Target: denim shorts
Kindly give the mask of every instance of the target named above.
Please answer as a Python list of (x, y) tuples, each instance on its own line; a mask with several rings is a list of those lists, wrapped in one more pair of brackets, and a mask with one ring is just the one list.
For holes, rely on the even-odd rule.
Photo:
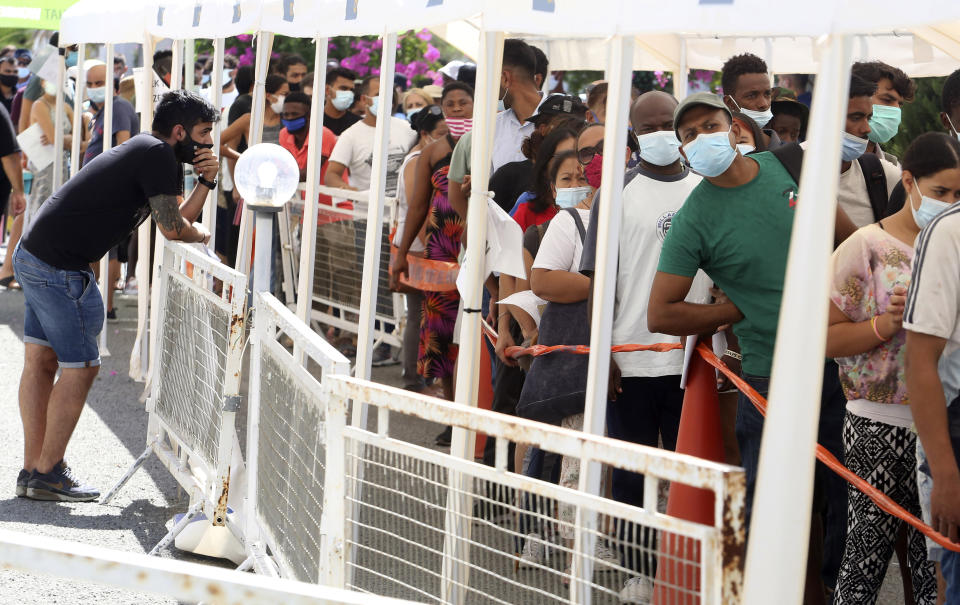
[[(940, 562), (948, 585), (948, 593), (952, 592), (956, 598), (960, 600), (960, 554), (946, 549), (927, 538), (928, 560)], [(934, 482), (928, 460), (920, 439), (917, 438), (917, 474), (919, 499), (924, 522), (930, 524), (932, 520), (931, 509), (931, 496)], [(960, 466), (960, 398), (957, 398), (947, 406), (948, 432), (958, 466)], [(949, 559), (953, 577), (948, 577), (947, 570), (944, 562)], [(952, 601), (948, 598), (947, 603), (956, 603)], [(952, 583), (953, 591), (949, 590)]]
[(25, 299), (24, 342), (53, 348), (61, 368), (79, 368), (99, 366), (101, 362), (97, 340), (104, 323), (104, 306), (93, 272), (89, 270), (81, 271), (64, 270), (51, 266), (33, 255), (19, 244), (13, 255), (14, 273), (17, 282), (21, 285)]

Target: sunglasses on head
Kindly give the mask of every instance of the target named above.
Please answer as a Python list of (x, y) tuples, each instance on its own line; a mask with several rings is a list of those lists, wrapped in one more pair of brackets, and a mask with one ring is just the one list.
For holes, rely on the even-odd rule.
[(579, 164), (586, 165), (592, 161), (596, 154), (602, 154), (603, 148), (603, 139), (593, 146), (580, 148), (577, 153)]

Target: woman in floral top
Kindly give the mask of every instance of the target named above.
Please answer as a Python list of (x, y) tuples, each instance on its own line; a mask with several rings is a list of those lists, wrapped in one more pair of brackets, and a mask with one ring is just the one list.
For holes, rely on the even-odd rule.
[[(923, 225), (946, 205), (936, 200), (941, 194), (937, 176), (958, 160), (944, 156), (946, 134), (928, 133), (914, 140), (904, 157), (902, 179), (907, 201), (902, 209), (879, 222), (859, 229), (836, 250), (833, 256), (833, 278), (826, 354), (837, 359), (840, 377), (848, 403), (843, 432), (845, 463), (852, 471), (867, 480), (913, 514), (920, 515), (916, 470), (916, 440), (905, 381), (905, 332), (902, 327), (906, 290), (909, 284), (916, 237)], [(891, 558), (902, 521), (879, 510), (865, 494), (851, 486), (849, 490), (847, 537), (834, 600), (835, 604), (874, 604)], [(924, 538), (920, 532), (908, 527), (908, 548), (914, 600), (918, 605), (935, 603), (937, 594), (935, 565), (928, 560)]]

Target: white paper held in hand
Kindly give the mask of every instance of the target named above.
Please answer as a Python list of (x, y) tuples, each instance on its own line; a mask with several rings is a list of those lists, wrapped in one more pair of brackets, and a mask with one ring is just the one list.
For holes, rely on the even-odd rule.
[(40, 171), (51, 165), (55, 158), (54, 145), (51, 143), (44, 144), (42, 141), (43, 132), (39, 124), (35, 123), (22, 132), (16, 138), (21, 149), (27, 156), (36, 170)]
[(517, 292), (499, 301), (498, 304), (515, 306), (523, 310), (533, 318), (539, 328), (542, 310), (542, 308), (549, 302), (535, 295), (532, 290), (524, 290), (526, 291)]
[[(483, 281), (492, 273), (512, 275), (526, 280), (526, 275), (523, 259), (523, 249), (522, 245), (523, 233), (519, 224), (494, 202), (490, 191), (487, 201), (488, 206), (487, 219), (487, 236)], [(457, 282), (457, 288), (461, 296), (465, 296), (465, 282), (467, 278), (462, 270), (458, 275)]]

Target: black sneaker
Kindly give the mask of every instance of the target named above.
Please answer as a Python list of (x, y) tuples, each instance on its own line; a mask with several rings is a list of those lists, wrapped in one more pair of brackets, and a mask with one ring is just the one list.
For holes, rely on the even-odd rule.
[(49, 473), (43, 474), (33, 471), (27, 484), (26, 497), (36, 500), (74, 502), (83, 502), (96, 500), (100, 496), (100, 492), (93, 488), (82, 485), (65, 462), (61, 460)]
[(111, 309), (106, 312), (106, 317), (109, 322), (116, 322), (117, 320), (116, 310), (115, 309)]
[(436, 436), (435, 441), (435, 445), (442, 447), (448, 447), (451, 445), (452, 435), (452, 427), (448, 425), (441, 433)]
[(17, 477), (15, 493), (17, 497), (26, 497), (27, 486), (31, 473), (25, 469), (21, 469)]

